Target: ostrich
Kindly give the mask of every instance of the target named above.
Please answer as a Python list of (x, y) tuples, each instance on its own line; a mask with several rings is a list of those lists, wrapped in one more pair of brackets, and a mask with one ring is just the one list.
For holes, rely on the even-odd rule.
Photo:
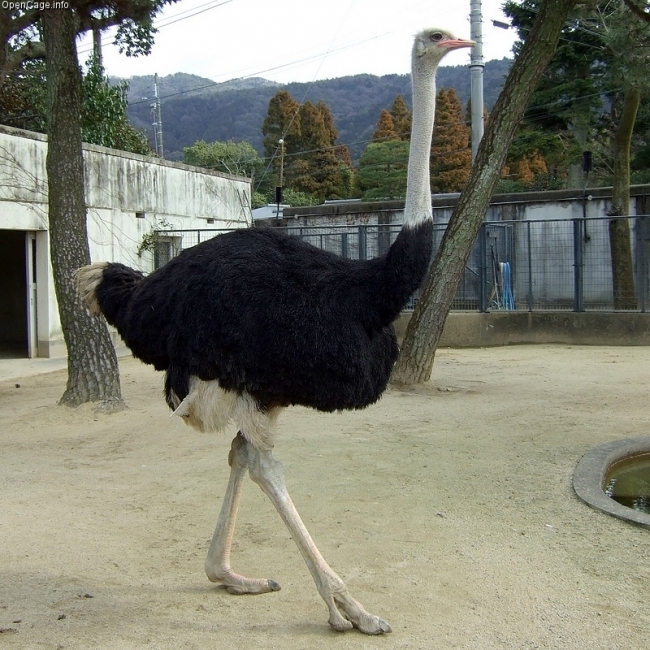
[(230, 554), (243, 479), (247, 471), (274, 504), (296, 543), (329, 610), (329, 626), (340, 631), (354, 627), (368, 635), (391, 632), (388, 622), (367, 612), (349, 593), (343, 581), (325, 562), (301, 520), (286, 489), (282, 465), (272, 455), (276, 417), (283, 408), (298, 403), (324, 412), (363, 408), (377, 401), (386, 387), (399, 351), (392, 323), (425, 277), (432, 252), (432, 222), (429, 161), (435, 106), (435, 72), (440, 61), (449, 50), (475, 45), (439, 29), (426, 29), (416, 36), (412, 54), (413, 112), (404, 225), (385, 256), (367, 261), (345, 259), (270, 229), (236, 230), (192, 247), (149, 276), (118, 263), (97, 263), (79, 269), (74, 277), (79, 292), (92, 314), (104, 314), (136, 357), (166, 373), (164, 389), (168, 406), (188, 424), (201, 431), (219, 431), (232, 420), (239, 429), (229, 452), (230, 477), (205, 564), (207, 577), (235, 594), (258, 594), (281, 589), (274, 580), (247, 578), (231, 570)]

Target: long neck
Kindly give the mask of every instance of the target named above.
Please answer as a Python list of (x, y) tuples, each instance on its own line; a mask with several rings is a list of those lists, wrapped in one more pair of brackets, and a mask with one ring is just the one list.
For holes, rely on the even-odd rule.
[(413, 117), (410, 147), (404, 217), (404, 226), (414, 227), (432, 218), (429, 162), (435, 113), (435, 67), (424, 65), (414, 56), (412, 71), (413, 105)]
[(377, 261), (380, 271), (377, 277), (378, 283), (374, 290), (374, 300), (378, 317), (383, 326), (392, 322), (408, 302), (409, 298), (421, 284), (427, 272), (433, 250), (433, 226), (429, 170), (429, 161), (435, 110), (435, 67), (422, 65), (414, 56), (413, 69), (413, 116), (408, 173), (408, 178), (403, 227), (384, 258)]

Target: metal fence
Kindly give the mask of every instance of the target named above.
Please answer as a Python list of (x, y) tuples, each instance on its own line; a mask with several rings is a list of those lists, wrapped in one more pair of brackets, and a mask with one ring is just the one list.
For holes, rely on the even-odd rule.
[[(650, 283), (648, 278), (650, 233), (650, 214), (632, 217), (484, 222), (475, 241), (452, 305), (453, 310), (493, 311), (498, 310), (528, 310), (615, 311), (612, 263), (610, 240), (610, 222), (614, 219), (628, 221), (630, 232), (630, 245), (636, 294), (624, 310), (646, 312)], [(385, 253), (400, 231), (400, 225), (356, 225), (352, 226), (291, 226), (280, 229), (319, 248), (353, 259), (370, 259)], [(223, 230), (179, 230), (175, 231), (158, 231), (155, 258), (156, 269), (186, 248), (223, 233)], [(446, 228), (446, 224), (434, 226), (434, 245), (437, 251)]]

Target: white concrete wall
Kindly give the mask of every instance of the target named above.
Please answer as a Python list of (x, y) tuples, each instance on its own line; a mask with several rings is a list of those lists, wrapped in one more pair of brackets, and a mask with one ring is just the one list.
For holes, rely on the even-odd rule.
[[(169, 228), (177, 230), (215, 228), (230, 229), (248, 227), (251, 223), (251, 187), (248, 179), (92, 145), (84, 145), (86, 201), (88, 209), (88, 234), (92, 261), (118, 261), (147, 272), (153, 270), (153, 253), (149, 251), (137, 255), (144, 236), (156, 229)], [(43, 135), (0, 126), (0, 230), (18, 230), (36, 233), (37, 311), (39, 356), (51, 356), (63, 353), (62, 336), (51, 271), (48, 240), (47, 185), (46, 164), (47, 138)]]

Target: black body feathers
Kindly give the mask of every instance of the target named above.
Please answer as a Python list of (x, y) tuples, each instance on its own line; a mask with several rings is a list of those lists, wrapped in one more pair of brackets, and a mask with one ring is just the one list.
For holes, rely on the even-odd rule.
[(386, 387), (398, 350), (392, 323), (425, 276), (432, 252), (432, 223), (427, 221), (414, 228), (405, 227), (385, 256), (369, 261), (348, 260), (271, 229), (246, 229), (221, 235), (187, 250), (147, 277), (120, 264), (108, 263), (95, 294), (107, 321), (114, 325), (135, 356), (167, 373), (166, 390), (168, 403), (172, 405), (172, 390), (180, 400), (187, 395), (192, 374), (205, 381), (217, 380), (224, 389), (252, 394), (263, 408), (299, 404), (325, 411), (360, 408), (376, 401)]

